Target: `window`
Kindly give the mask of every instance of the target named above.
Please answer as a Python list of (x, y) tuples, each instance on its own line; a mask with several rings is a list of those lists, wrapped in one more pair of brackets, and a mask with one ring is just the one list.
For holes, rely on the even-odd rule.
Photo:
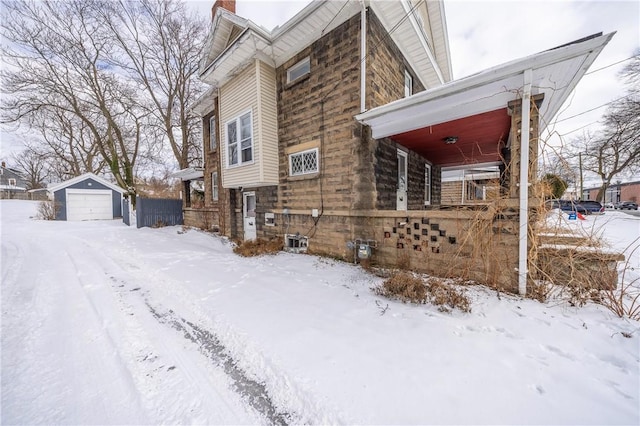
[(291, 67), (287, 71), (287, 84), (291, 83), (301, 78), (310, 73), (310, 59), (311, 58), (307, 57)]
[(212, 200), (214, 201), (218, 201), (219, 197), (218, 180), (218, 173), (213, 171), (211, 175), (212, 179)]
[(9, 186), (16, 186), (16, 179), (14, 178), (8, 178), (8, 182)]
[(252, 148), (252, 116), (250, 111), (231, 121), (226, 123), (227, 131), (226, 137), (227, 143), (227, 166), (239, 165), (253, 161)]
[(424, 204), (426, 205), (430, 205), (431, 203), (431, 165), (427, 164), (425, 164), (425, 195)]
[(318, 172), (318, 148), (299, 152), (289, 155), (290, 176), (295, 176), (316, 173)]
[(215, 116), (211, 116), (209, 120), (209, 132), (210, 146), (210, 150), (215, 150), (217, 147), (217, 140), (216, 127)]
[(410, 97), (413, 93), (413, 88), (412, 77), (408, 70), (405, 70), (404, 87), (404, 93), (405, 97)]

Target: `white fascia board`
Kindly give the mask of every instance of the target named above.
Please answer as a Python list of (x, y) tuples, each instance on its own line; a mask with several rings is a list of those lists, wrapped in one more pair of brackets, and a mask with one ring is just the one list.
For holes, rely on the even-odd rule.
[(191, 107), (190, 109), (201, 117), (203, 117), (207, 114), (215, 109), (215, 104), (214, 99), (216, 95), (217, 88), (211, 87), (207, 90), (200, 96), (198, 98)]
[[(446, 81), (443, 76), (442, 72), (428, 44), (426, 35), (424, 32), (424, 27), (419, 24), (415, 17), (415, 11), (411, 11), (413, 7), (408, 0), (401, 0), (401, 4), (406, 15), (407, 15), (420, 44), (424, 50), (426, 55), (438, 78), (441, 85)], [(423, 79), (420, 70), (414, 70), (419, 76), (424, 87), (429, 87)]]
[(179, 178), (183, 181), (204, 178), (204, 168), (198, 167), (190, 167), (188, 168), (182, 169), (171, 174), (169, 176), (173, 178)]
[(87, 173), (49, 187), (47, 190), (52, 193), (57, 191), (68, 187), (87, 179), (91, 179), (113, 190), (121, 193), (121, 194), (125, 192), (125, 190), (103, 179), (92, 173)]
[(325, 2), (321, 1), (312, 1), (295, 15), (281, 26), (278, 26), (273, 29), (271, 33), (274, 40), (280, 37), (287, 32), (304, 21), (314, 12), (319, 8), (323, 6)]
[[(271, 46), (271, 41), (254, 31), (253, 28), (247, 27), (234, 43), (227, 47), (223, 53), (214, 61), (209, 65), (205, 72), (200, 75), (200, 79), (216, 87), (220, 87), (228, 80), (233, 77), (233, 73), (226, 72), (220, 73), (223, 75), (217, 75), (216, 71), (227, 66), (229, 72), (241, 68), (243, 69), (245, 64), (260, 55), (259, 54), (260, 50), (255, 48), (259, 42), (263, 43), (266, 49)], [(247, 43), (253, 43), (254, 48), (247, 50), (246, 54), (240, 55), (241, 49)]]
[[(451, 81), (453, 78), (451, 58), (449, 42), (445, 7), (444, 2), (438, 1), (430, 4), (434, 4), (438, 11), (438, 16), (433, 18), (439, 20), (441, 24), (442, 31), (439, 35), (443, 41), (443, 45), (445, 52), (447, 64), (447, 76), (446, 81)], [(434, 34), (434, 36), (434, 50), (436, 43)]]

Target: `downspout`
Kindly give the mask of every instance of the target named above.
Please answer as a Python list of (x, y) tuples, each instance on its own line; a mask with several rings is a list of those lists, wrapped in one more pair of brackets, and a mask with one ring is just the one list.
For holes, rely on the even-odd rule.
[(528, 223), (529, 219), (528, 210), (528, 190), (529, 184), (528, 180), (529, 164), (530, 120), (532, 74), (532, 69), (526, 69), (523, 74), (523, 89), (521, 109), (521, 127), (520, 160), (519, 205), (519, 254), (518, 277), (518, 289), (520, 295), (525, 295), (527, 282), (528, 269)]
[(361, 0), (362, 9), (361, 12), (361, 56), (360, 67), (361, 71), (360, 80), (361, 78), (360, 85), (361, 98), (360, 107), (360, 112), (362, 113), (366, 111), (366, 58), (367, 54), (366, 49), (366, 43), (367, 33), (366, 29), (367, 25), (366, 14), (366, 9), (365, 0)]

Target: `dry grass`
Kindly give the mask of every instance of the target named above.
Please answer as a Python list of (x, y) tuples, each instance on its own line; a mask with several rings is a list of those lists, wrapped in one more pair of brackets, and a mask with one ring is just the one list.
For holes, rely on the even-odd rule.
[(426, 302), (427, 288), (423, 280), (411, 273), (402, 271), (395, 274), (383, 282), (382, 286), (375, 289), (376, 294), (387, 297), (398, 299), (404, 302), (418, 303), (421, 304)]
[(391, 277), (384, 281), (381, 286), (374, 289), (375, 293), (382, 296), (397, 299), (406, 302), (419, 304), (430, 303), (438, 307), (441, 312), (449, 312), (453, 309), (458, 309), (464, 312), (471, 312), (470, 302), (466, 295), (447, 282), (443, 280), (435, 278), (429, 278), (426, 282), (420, 277), (408, 272), (401, 271), (392, 275)]
[(453, 309), (458, 309), (464, 312), (471, 312), (470, 302), (465, 294), (450, 284), (441, 279), (431, 278), (427, 281), (427, 287), (430, 298), (430, 303), (438, 306), (440, 311), (447, 312)]
[(258, 256), (266, 254), (275, 254), (283, 249), (283, 243), (281, 239), (273, 239), (269, 240), (261, 239), (256, 239), (258, 240), (245, 241), (238, 244), (233, 250), (236, 254), (246, 257)]

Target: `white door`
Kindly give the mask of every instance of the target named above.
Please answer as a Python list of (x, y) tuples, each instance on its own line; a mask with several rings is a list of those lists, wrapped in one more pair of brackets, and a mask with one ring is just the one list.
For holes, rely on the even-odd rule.
[(82, 190), (66, 189), (66, 205), (67, 221), (97, 220), (109, 220), (113, 219), (112, 191), (108, 190)]
[(408, 176), (407, 171), (407, 153), (398, 149), (397, 153), (398, 173), (397, 200), (397, 210), (407, 210), (407, 180)]
[(256, 199), (255, 192), (243, 192), (243, 207), (244, 229), (244, 240), (255, 240), (257, 236), (255, 211), (256, 205)]

